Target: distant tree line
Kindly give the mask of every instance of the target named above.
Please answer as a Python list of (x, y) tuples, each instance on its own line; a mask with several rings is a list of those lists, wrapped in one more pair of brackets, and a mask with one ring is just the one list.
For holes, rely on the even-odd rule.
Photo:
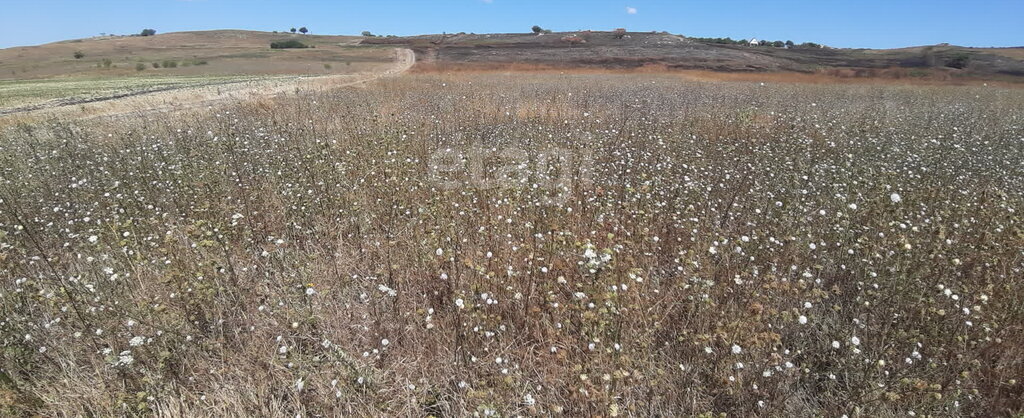
[[(760, 46), (782, 48), (821, 48), (821, 45), (813, 42), (808, 42), (797, 44), (790, 40), (783, 41), (777, 40), (776, 41), (760, 40), (756, 46)], [(738, 45), (742, 45), (746, 46), (751, 45), (749, 41), (744, 39), (736, 40), (729, 37), (723, 38), (714, 38), (693, 37), (689, 38), (702, 42), (716, 44)]]

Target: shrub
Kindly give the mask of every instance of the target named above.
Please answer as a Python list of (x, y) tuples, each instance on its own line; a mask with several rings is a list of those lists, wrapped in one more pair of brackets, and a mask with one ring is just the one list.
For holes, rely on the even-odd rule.
[(165, 68), (176, 68), (178, 64), (176, 61), (172, 60), (164, 60), (161, 65)]
[(141, 71), (145, 70), (146, 66), (144, 63), (137, 63), (135, 67), (136, 71)]
[(969, 64), (970, 56), (964, 53), (959, 53), (946, 61), (945, 65), (952, 68), (961, 69), (966, 68)]
[(156, 34), (156, 31), (153, 29), (143, 29), (140, 34), (142, 36), (152, 36)]
[(304, 34), (308, 33), (308, 29), (306, 27), (302, 27), (297, 30), (303, 34)]
[(613, 36), (617, 39), (621, 39), (625, 37), (626, 33), (626, 29), (624, 28), (618, 28), (613, 31)]
[(102, 67), (106, 68), (110, 68), (112, 65), (112, 60), (108, 58), (105, 58), (101, 61)]
[(151, 64), (153, 68), (160, 68), (160, 63), (158, 62), (154, 62)]
[(285, 40), (281, 41), (276, 41), (271, 43), (270, 46), (271, 49), (280, 49), (303, 48), (309, 48), (309, 46), (297, 40)]
[(73, 55), (75, 59), (80, 59), (84, 57), (86, 57), (85, 56), (84, 52), (80, 51), (75, 51)]

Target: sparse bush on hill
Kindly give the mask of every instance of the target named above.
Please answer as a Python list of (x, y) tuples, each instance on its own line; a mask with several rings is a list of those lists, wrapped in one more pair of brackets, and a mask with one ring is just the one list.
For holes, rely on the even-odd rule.
[(282, 49), (305, 48), (311, 47), (297, 40), (284, 40), (280, 41), (275, 41), (270, 44), (270, 49)]
[(146, 69), (146, 65), (143, 63), (137, 63), (135, 67), (136, 71), (142, 71)]
[(110, 68), (112, 65), (112, 60), (108, 58), (104, 58), (103, 60), (102, 58), (101, 64), (103, 68)]
[(299, 32), (303, 34), (305, 34), (309, 31), (308, 30), (306, 27), (301, 27), (300, 29), (299, 27)]
[(732, 45), (745, 44), (748, 43), (744, 40), (734, 40), (728, 37), (724, 38), (709, 38), (695, 37), (691, 37), (690, 39), (702, 42), (717, 44), (725, 44)]
[(290, 30), (291, 33), (296, 33), (297, 29), (293, 27)]
[(143, 29), (140, 34), (142, 36), (152, 36), (156, 34), (156, 31), (153, 29)]
[(151, 64), (153, 68), (160, 68), (160, 63), (158, 62), (152, 62), (152, 64)]
[(552, 33), (552, 31), (548, 29), (543, 28), (538, 25), (534, 25), (531, 29), (533, 33), (538, 34), (545, 34)]
[(171, 60), (164, 60), (161, 65), (165, 68), (176, 68), (178, 65), (177, 61)]
[(73, 53), (73, 57), (76, 59), (82, 59), (80, 58), (86, 57), (85, 56), (84, 52), (80, 51), (76, 51)]
[(945, 62), (945, 66), (952, 68), (961, 69), (966, 68), (969, 64), (970, 60), (970, 56), (965, 53), (960, 53), (950, 58)]
[(374, 37), (377, 35), (375, 35), (371, 32), (367, 30), (365, 30), (361, 32), (361, 36), (366, 37)]

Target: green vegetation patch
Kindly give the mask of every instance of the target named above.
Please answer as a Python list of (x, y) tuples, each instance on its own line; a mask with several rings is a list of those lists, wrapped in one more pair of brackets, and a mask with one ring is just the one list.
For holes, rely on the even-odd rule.
[(309, 48), (310, 46), (303, 43), (297, 40), (284, 40), (282, 41), (275, 41), (270, 44), (271, 49), (290, 49)]

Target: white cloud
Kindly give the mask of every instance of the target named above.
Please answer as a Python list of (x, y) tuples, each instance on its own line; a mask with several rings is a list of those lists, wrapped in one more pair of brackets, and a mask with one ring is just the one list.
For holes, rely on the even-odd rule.
[(634, 7), (626, 7), (626, 13), (629, 14), (633, 15), (637, 14), (637, 9)]

